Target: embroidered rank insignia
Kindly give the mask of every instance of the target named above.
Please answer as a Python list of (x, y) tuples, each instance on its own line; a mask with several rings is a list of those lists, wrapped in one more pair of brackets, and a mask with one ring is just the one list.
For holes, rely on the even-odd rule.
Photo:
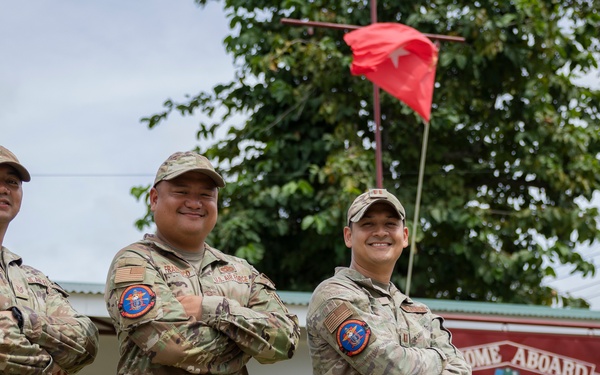
[(366, 322), (352, 319), (344, 322), (337, 330), (337, 342), (340, 349), (343, 353), (349, 356), (353, 356), (359, 354), (367, 347), (371, 332), (371, 331)]
[(219, 269), (221, 273), (231, 273), (236, 272), (236, 270), (235, 266), (231, 265), (226, 265), (219, 268)]
[(120, 313), (123, 317), (132, 319), (133, 318), (137, 318), (142, 316), (149, 312), (154, 307), (156, 300), (156, 295), (148, 286), (142, 285), (134, 285), (125, 289), (121, 296), (119, 307)]

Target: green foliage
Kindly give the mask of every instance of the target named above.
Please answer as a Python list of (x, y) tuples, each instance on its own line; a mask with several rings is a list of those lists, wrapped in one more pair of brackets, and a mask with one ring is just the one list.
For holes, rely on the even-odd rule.
[[(464, 36), (467, 43), (441, 43), (419, 226), (410, 230), (418, 239), (411, 295), (422, 297), (543, 304), (562, 299), (565, 305), (586, 306), (585, 302), (569, 296), (558, 296), (551, 288), (539, 286), (546, 275), (554, 275), (553, 265), (570, 264), (585, 275), (593, 273), (595, 268), (574, 251), (575, 246), (599, 240), (598, 209), (576, 203), (589, 202), (600, 185), (600, 133), (598, 127), (599, 91), (573, 85), (573, 80), (597, 67), (599, 6), (591, 1), (526, 0), (496, 1), (378, 1), (378, 21), (405, 23), (425, 33)], [(287, 18), (360, 25), (370, 24), (369, 1), (224, 0), (232, 32), (223, 43), (238, 67), (235, 80), (199, 94), (182, 103), (165, 102), (165, 111), (142, 120), (151, 128), (164, 121), (173, 110), (185, 115), (203, 112), (213, 120), (199, 125), (198, 140), (213, 140), (217, 131), (227, 123), (231, 128), (210, 147), (200, 151), (219, 164), (229, 183), (221, 192), (220, 220), (209, 241), (218, 249), (247, 258), (276, 281), (279, 289), (310, 291), (338, 265), (349, 264), (349, 252), (341, 241), (346, 209), (355, 196), (375, 184), (372, 96), (372, 83), (349, 73), (351, 54), (340, 30), (283, 25), (279, 20)], [(423, 127), (415, 113), (396, 99), (381, 93), (384, 186), (397, 194), (410, 214), (414, 209)], [(407, 253), (398, 264), (394, 282), (404, 286), (408, 259)]]
[(152, 213), (150, 209), (149, 192), (151, 185), (145, 186), (139, 186), (131, 188), (130, 194), (134, 196), (137, 201), (143, 200), (146, 204), (146, 212), (144, 216), (140, 219), (136, 220), (135, 225), (139, 230), (141, 230), (148, 226), (153, 219)]

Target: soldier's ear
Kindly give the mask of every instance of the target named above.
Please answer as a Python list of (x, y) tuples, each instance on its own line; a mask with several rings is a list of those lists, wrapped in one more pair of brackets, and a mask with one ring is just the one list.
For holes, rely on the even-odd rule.
[(347, 226), (344, 229), (343, 233), (345, 245), (349, 248), (352, 248), (352, 232), (351, 227)]
[(403, 232), (404, 236), (403, 247), (406, 248), (409, 244), (409, 231), (407, 227), (405, 226), (404, 225)]
[(149, 199), (150, 207), (151, 211), (154, 211), (158, 197), (158, 192), (156, 188), (154, 187), (152, 187), (149, 194)]

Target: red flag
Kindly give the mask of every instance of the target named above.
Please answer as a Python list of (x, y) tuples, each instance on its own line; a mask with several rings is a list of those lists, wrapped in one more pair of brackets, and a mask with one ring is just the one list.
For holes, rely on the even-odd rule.
[(430, 119), (431, 107), (435, 77), (435, 71), (438, 58), (438, 49), (427, 37), (415, 29), (408, 26), (396, 23), (375, 23), (347, 33), (344, 37), (345, 42), (350, 46), (353, 52), (353, 61), (351, 67), (351, 73), (355, 75), (365, 75), (369, 80), (408, 105), (427, 121)]

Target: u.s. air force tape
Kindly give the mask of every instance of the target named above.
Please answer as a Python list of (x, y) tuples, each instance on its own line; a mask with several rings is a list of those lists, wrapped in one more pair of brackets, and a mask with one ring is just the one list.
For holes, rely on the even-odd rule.
[(121, 315), (126, 318), (137, 318), (142, 316), (149, 312), (154, 307), (156, 300), (156, 295), (147, 285), (134, 285), (126, 288), (122, 293), (119, 304), (119, 310)]
[(342, 352), (349, 356), (353, 356), (359, 354), (367, 347), (371, 333), (371, 331), (366, 322), (359, 320), (351, 319), (343, 322), (337, 330), (337, 342), (339, 347)]

